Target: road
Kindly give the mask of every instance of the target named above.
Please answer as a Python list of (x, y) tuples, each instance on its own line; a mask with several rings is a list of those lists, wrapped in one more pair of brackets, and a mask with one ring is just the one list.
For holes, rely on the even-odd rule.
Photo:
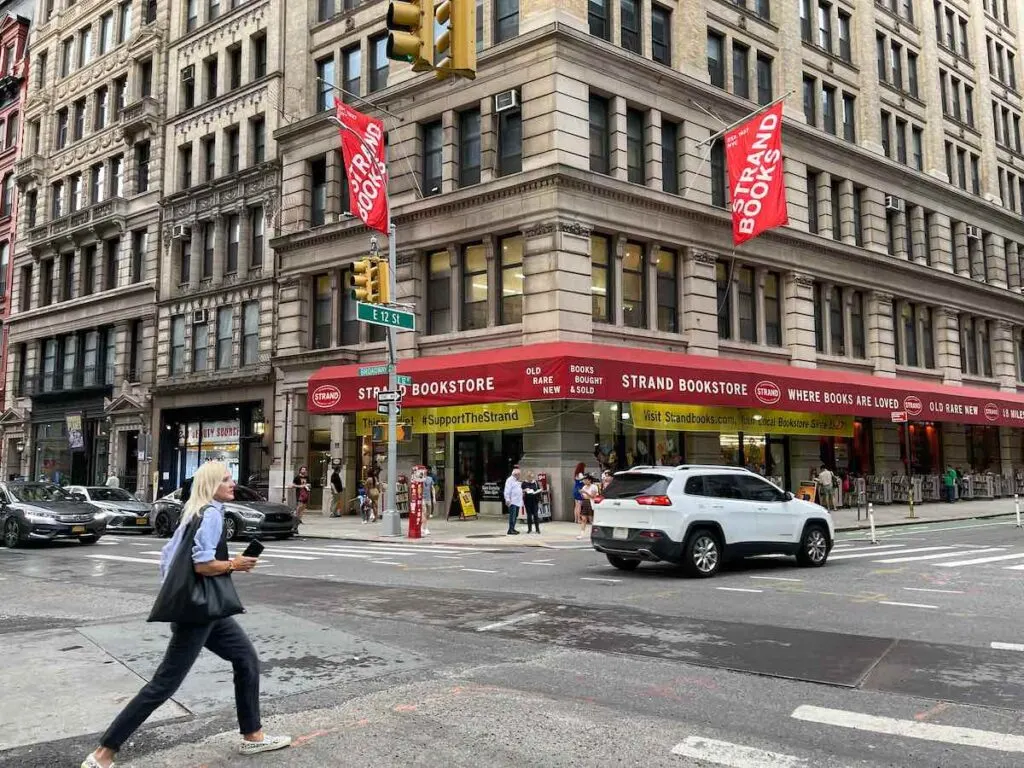
[[(885, 529), (873, 545), (862, 535), (842, 535), (827, 567), (808, 571), (783, 558), (761, 558), (734, 565), (712, 580), (694, 581), (669, 568), (645, 565), (633, 573), (619, 572), (589, 548), (466, 547), (309, 539), (269, 544), (256, 573), (235, 577), (248, 611), (242, 619), (262, 656), (266, 727), (299, 736), (296, 748), (258, 759), (266, 766), (523, 766), (729, 766), (751, 768), (882, 766), (1018, 766), (1024, 753), (1024, 635), (1020, 613), (1024, 567), (1024, 534), (1010, 518)], [(0, 764), (27, 768), (76, 765), (115, 712), (157, 666), (166, 640), (166, 628), (143, 621), (158, 584), (156, 565), (161, 539), (110, 536), (91, 548), (73, 544), (0, 551), (0, 634), (6, 650), (0, 667)], [(133, 740), (119, 766), (233, 766), (252, 762), (231, 754), (233, 722), (230, 671), (216, 658), (203, 658), (181, 690)]]

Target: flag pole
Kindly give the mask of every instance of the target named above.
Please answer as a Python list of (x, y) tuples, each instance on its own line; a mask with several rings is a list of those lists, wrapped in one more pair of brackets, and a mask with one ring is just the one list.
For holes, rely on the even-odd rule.
[(781, 96), (751, 112), (723, 128), (697, 144), (699, 146), (712, 143), (737, 126), (748, 121), (763, 112), (766, 111), (796, 92), (794, 88)]

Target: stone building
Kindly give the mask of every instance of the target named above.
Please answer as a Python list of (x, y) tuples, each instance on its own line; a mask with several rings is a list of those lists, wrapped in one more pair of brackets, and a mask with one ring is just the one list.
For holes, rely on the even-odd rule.
[(160, 184), (163, 163), (162, 118), (166, 76), (162, 51), (167, 32), (166, 5), (135, 0), (92, 3), (40, 0), (29, 42), (32, 63), (23, 120), (23, 137), (15, 176), (19, 198), (8, 331), (4, 457), (5, 475), (16, 474), (80, 483), (101, 482), (110, 470), (120, 474), (123, 487), (146, 490), (149, 473), (144, 447), (149, 433), (154, 340)]

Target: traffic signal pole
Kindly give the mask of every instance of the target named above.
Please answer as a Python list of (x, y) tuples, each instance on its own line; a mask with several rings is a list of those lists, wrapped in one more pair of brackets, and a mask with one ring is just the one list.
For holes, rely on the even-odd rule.
[[(401, 537), (401, 521), (400, 514), (396, 508), (397, 484), (397, 403), (389, 402), (388, 410), (387, 482), (385, 496), (385, 510), (382, 516), (382, 536)], [(394, 300), (397, 296), (397, 281), (396, 226), (391, 222), (390, 205), (389, 206), (388, 280), (390, 297)], [(387, 329), (388, 371), (388, 391), (397, 392), (397, 328), (390, 325)]]

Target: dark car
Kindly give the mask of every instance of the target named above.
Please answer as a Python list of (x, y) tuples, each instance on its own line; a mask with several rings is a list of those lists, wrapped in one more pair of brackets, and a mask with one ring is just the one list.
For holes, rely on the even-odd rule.
[[(245, 486), (235, 486), (234, 500), (224, 503), (225, 530), (229, 540), (239, 536), (247, 538), (261, 538), (275, 536), (282, 539), (294, 536), (296, 521), (293, 510), (284, 505), (271, 502), (254, 490)], [(169, 537), (177, 526), (184, 504), (188, 500), (191, 489), (191, 479), (185, 481), (182, 487), (154, 502), (152, 516), (154, 531), (158, 536)]]
[(69, 486), (65, 489), (74, 496), (79, 496), (98, 510), (98, 517), (105, 520), (108, 533), (124, 531), (126, 532), (151, 533), (153, 529), (151, 515), (152, 509), (151, 505), (140, 500), (124, 489), (105, 486)]
[(0, 483), (0, 526), (6, 546), (13, 548), (26, 541), (50, 541), (56, 539), (76, 539), (84, 544), (94, 544), (106, 532), (106, 522), (97, 515), (97, 510), (89, 504), (74, 497), (58, 486), (46, 483)]

